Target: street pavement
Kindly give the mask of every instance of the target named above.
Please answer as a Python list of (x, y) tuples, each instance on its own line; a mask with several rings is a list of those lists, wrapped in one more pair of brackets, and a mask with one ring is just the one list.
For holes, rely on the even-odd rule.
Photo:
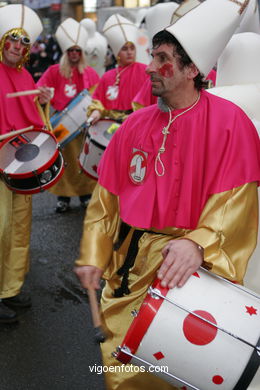
[(85, 210), (80, 207), (78, 198), (72, 198), (72, 206), (70, 211), (64, 214), (55, 214), (56, 197), (47, 192), (33, 195), (33, 217), (31, 243), (31, 267), (25, 285), (25, 290), (30, 292), (33, 304), (31, 309), (19, 309), (20, 320), (18, 324), (0, 325), (0, 390), (105, 390), (103, 376), (89, 370), (89, 366), (101, 366), (100, 348), (95, 340), (87, 294), (81, 287), (73, 271), (74, 262), (78, 255)]

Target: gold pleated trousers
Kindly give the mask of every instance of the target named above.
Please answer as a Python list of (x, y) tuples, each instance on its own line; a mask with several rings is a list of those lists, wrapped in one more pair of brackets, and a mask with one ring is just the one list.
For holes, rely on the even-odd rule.
[[(162, 260), (161, 250), (172, 237), (170, 236), (144, 234), (139, 241), (139, 251), (129, 277), (129, 286), (131, 293), (122, 297), (111, 299), (114, 293), (114, 289), (119, 287), (121, 281), (120, 277), (115, 273), (117, 267), (109, 270), (111, 279), (107, 281), (103, 290), (101, 302), (102, 308), (104, 328), (108, 337), (105, 343), (101, 344), (104, 366), (115, 366), (122, 365), (111, 354), (118, 346), (122, 344), (122, 335), (126, 335), (133, 318), (130, 311), (139, 309), (147, 293), (148, 288), (152, 283)], [(148, 372), (136, 372), (136, 370), (130, 371), (128, 367), (117, 372), (115, 367), (115, 372), (107, 372), (105, 376), (107, 389), (110, 390), (136, 390), (148, 388), (152, 390), (172, 390), (176, 389), (167, 382)], [(114, 252), (114, 256), (119, 257), (111, 263), (122, 265), (123, 257)], [(159, 328), (157, 337), (161, 337)]]
[(29, 269), (29, 253), (32, 213), (32, 202), (31, 195), (23, 195), (17, 194), (9, 190), (4, 183), (0, 179), (0, 197), (1, 201), (0, 206), (0, 298), (5, 298), (14, 296), (19, 294), (24, 282), (27, 273)]
[(80, 167), (78, 163), (78, 157), (80, 153), (83, 141), (83, 136), (81, 132), (77, 137), (66, 145), (62, 150), (62, 154), (64, 158), (65, 164), (65, 168), (64, 173), (59, 181), (53, 186), (48, 190), (53, 194), (60, 196), (68, 197), (85, 195), (92, 194), (96, 184), (96, 181), (87, 176), (85, 173), (80, 171)]

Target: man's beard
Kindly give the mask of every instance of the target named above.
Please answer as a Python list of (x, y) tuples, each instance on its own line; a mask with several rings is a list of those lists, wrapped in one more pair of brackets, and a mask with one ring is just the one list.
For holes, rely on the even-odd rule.
[(158, 97), (157, 102), (158, 107), (161, 111), (166, 112), (170, 111), (169, 110), (169, 108), (165, 101), (164, 101), (162, 97)]

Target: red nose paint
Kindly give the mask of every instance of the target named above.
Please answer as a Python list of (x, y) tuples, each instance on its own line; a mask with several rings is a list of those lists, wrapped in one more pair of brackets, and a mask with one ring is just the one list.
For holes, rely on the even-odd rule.
[(169, 78), (173, 76), (174, 75), (173, 66), (172, 64), (167, 64), (169, 63), (165, 64), (160, 68), (159, 69), (159, 73), (164, 77)]
[(11, 43), (9, 42), (5, 42), (4, 47), (7, 51), (10, 49)]

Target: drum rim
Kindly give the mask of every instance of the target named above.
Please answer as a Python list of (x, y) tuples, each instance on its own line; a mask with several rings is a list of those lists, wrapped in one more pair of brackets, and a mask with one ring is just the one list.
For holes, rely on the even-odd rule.
[[(26, 195), (30, 195), (45, 191), (47, 189), (53, 186), (60, 178), (64, 172), (65, 167), (64, 164), (64, 160), (61, 152), (59, 152), (57, 157), (55, 161), (53, 163), (57, 160), (58, 156), (59, 157), (61, 158), (61, 165), (59, 170), (57, 174), (54, 178), (54, 179), (47, 183), (42, 185), (40, 188), (38, 185), (38, 187), (30, 189), (27, 189), (23, 190), (10, 185), (4, 179), (4, 182), (10, 190), (11, 190), (16, 193)], [(52, 164), (47, 167), (50, 168), (53, 164)]]
[[(130, 326), (122, 342), (121, 347), (125, 347), (129, 348), (132, 354), (135, 354), (141, 342), (148, 330), (159, 309), (163, 303), (163, 299), (155, 299), (149, 294), (147, 294), (141, 306), (137, 317), (133, 321)], [(169, 288), (162, 287), (160, 283), (161, 281), (157, 278), (152, 285), (152, 288), (159, 289), (162, 295), (167, 295)], [(128, 355), (127, 355), (122, 351), (118, 352), (116, 359), (120, 361), (125, 364), (129, 363), (132, 358)], [(131, 341), (131, 343), (128, 342)]]
[[(53, 164), (56, 160), (60, 152), (59, 149), (59, 145), (54, 135), (48, 131), (46, 130), (39, 130), (39, 133), (46, 133), (46, 134), (51, 136), (55, 142), (56, 146), (56, 148), (53, 155), (49, 161), (35, 170), (36, 173), (41, 173)], [(3, 175), (11, 177), (15, 179), (24, 178), (28, 178), (32, 176), (33, 176), (31, 170), (30, 172), (16, 173), (11, 173), (7, 172), (3, 169), (0, 166), (0, 173)], [(2, 143), (4, 144), (8, 143), (13, 139), (17, 137), (18, 136), (13, 136), (15, 137), (9, 138)], [(38, 131), (38, 129), (33, 129), (31, 130), (25, 131), (25, 132), (21, 134)], [(3, 145), (0, 145), (0, 150), (2, 149)]]

